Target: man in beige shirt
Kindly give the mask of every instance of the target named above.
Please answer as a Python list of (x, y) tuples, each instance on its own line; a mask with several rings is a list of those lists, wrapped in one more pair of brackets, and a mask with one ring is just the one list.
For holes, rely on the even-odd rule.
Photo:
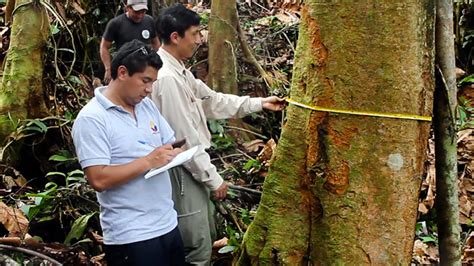
[(207, 127), (207, 119), (224, 119), (234, 117), (240, 117), (266, 109), (275, 111), (282, 110), (285, 105), (284, 100), (274, 96), (263, 98), (251, 98), (247, 96), (239, 96), (215, 92), (199, 79), (194, 78), (193, 74), (184, 66), (183, 61), (191, 57), (195, 48), (201, 42), (199, 28), (200, 16), (179, 3), (162, 11), (157, 22), (157, 29), (162, 45), (158, 52), (163, 62), (163, 66), (153, 87), (152, 98), (165, 118), (170, 124), (174, 131), (177, 139), (186, 138), (186, 148), (200, 145), (200, 148), (191, 161), (183, 166), (175, 168), (170, 171), (173, 190), (173, 198), (178, 215), (178, 221), (186, 252), (186, 262), (193, 265), (209, 265), (212, 250), (211, 229), (214, 225), (209, 206), (209, 190), (215, 199), (224, 199), (227, 193), (227, 185), (217, 171), (205, 149), (210, 147), (211, 141), (211, 135)]

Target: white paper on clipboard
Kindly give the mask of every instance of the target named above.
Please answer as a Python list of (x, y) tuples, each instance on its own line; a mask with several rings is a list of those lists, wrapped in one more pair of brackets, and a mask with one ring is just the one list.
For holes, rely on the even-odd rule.
[(145, 179), (147, 179), (154, 176), (159, 174), (174, 167), (182, 164), (190, 160), (192, 157), (197, 151), (199, 147), (200, 146), (196, 146), (194, 147), (189, 149), (177, 155), (174, 159), (164, 166), (157, 168), (152, 169), (146, 174), (145, 175)]

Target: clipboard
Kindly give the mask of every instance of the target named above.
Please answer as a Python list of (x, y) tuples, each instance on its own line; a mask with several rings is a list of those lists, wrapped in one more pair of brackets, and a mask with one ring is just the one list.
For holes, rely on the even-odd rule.
[(197, 151), (199, 149), (199, 145), (198, 145), (183, 152), (179, 154), (172, 160), (167, 164), (159, 168), (155, 168), (150, 170), (143, 178), (148, 179), (159, 174), (164, 172), (174, 167), (182, 164), (190, 160)]

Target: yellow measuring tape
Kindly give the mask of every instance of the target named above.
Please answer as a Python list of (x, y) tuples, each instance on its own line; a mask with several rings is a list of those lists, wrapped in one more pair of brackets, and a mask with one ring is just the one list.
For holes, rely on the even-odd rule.
[(432, 118), (428, 116), (413, 115), (407, 114), (385, 113), (375, 112), (371, 112), (357, 111), (338, 109), (332, 108), (328, 108), (308, 105), (301, 103), (289, 98), (284, 99), (289, 103), (300, 107), (316, 111), (336, 113), (345, 114), (365, 116), (382, 117), (387, 118), (404, 119), (413, 120), (428, 121), (432, 121)]

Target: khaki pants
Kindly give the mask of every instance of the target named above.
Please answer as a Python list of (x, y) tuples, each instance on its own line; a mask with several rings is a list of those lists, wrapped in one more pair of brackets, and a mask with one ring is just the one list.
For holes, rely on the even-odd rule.
[(205, 266), (210, 265), (212, 250), (212, 241), (215, 237), (216, 233), (214, 218), (214, 207), (211, 202), (209, 190), (202, 184), (195, 180), (189, 172), (183, 166), (178, 166), (169, 171), (171, 179), (172, 189), (172, 195), (174, 203), (174, 207), (178, 214), (178, 225), (183, 241), (186, 258), (186, 263), (193, 265), (201, 265)]

